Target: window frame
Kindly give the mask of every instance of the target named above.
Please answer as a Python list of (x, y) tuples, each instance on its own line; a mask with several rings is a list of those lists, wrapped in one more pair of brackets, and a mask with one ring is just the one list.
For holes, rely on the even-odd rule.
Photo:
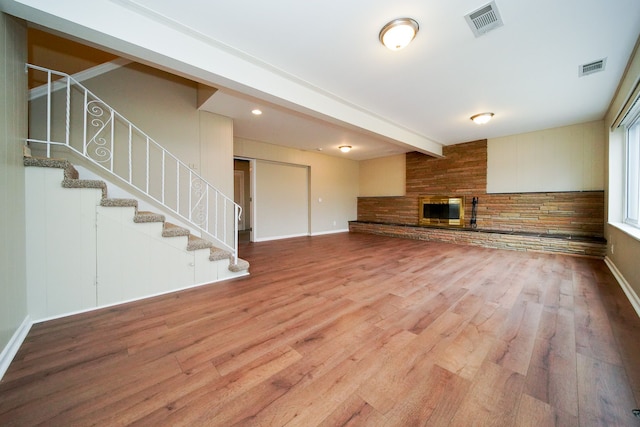
[[(624, 215), (623, 222), (633, 227), (640, 229), (640, 104), (639, 99), (636, 99), (633, 105), (623, 123), (625, 130), (625, 147), (624, 151), (625, 155), (624, 168)], [(631, 217), (632, 202), (634, 202), (635, 216)], [(631, 196), (631, 192), (635, 190), (634, 201)], [(634, 184), (630, 184), (633, 177), (635, 180)], [(631, 172), (635, 172), (636, 176), (631, 176)]]

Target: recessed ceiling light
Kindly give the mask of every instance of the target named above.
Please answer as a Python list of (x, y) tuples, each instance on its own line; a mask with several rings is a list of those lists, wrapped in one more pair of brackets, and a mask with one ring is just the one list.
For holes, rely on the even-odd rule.
[(348, 153), (351, 149), (352, 147), (348, 145), (341, 145), (343, 146), (339, 146), (339, 150), (344, 153)]
[(480, 124), (485, 124), (491, 120), (491, 119), (494, 115), (494, 113), (488, 112), (484, 112), (486, 113), (482, 113), (471, 116), (470, 119), (475, 122), (473, 123)]
[(419, 29), (418, 23), (414, 20), (410, 18), (400, 18), (391, 21), (383, 27), (379, 34), (379, 39), (383, 45), (392, 50), (399, 50), (407, 46), (415, 37)]
[(256, 109), (251, 110), (252, 114), (257, 115), (261, 115), (262, 113), (262, 111), (261, 110), (256, 108)]

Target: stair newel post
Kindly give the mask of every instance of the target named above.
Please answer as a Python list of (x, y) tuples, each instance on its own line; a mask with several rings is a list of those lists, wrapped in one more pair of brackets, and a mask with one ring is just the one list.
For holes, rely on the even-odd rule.
[(233, 256), (234, 260), (234, 264), (237, 264), (238, 256), (238, 225), (241, 218), (240, 216), (241, 214), (241, 210), (242, 208), (236, 203), (234, 203), (234, 215), (235, 219), (234, 224), (234, 251)]

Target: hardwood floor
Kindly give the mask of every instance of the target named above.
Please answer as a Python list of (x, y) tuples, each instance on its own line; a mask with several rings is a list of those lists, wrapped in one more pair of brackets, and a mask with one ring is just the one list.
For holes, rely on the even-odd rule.
[(250, 262), (252, 276), (34, 325), (0, 385), (0, 426), (60, 425), (355, 426), (640, 426), (631, 411), (640, 405), (640, 320), (602, 260), (557, 255), (524, 253), (348, 233), (242, 245), (239, 254)]

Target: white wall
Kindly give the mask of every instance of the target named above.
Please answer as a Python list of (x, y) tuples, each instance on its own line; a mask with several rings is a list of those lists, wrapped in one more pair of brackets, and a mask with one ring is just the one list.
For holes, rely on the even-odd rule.
[(575, 191), (592, 191), (604, 189), (604, 162), (605, 140), (604, 121), (596, 121), (587, 123), (497, 138), (488, 139), (487, 182), (487, 193), (497, 193)]
[[(309, 195), (310, 203), (309, 208), (311, 235), (348, 231), (348, 221), (357, 219), (357, 205), (359, 166), (358, 162), (326, 155), (243, 139), (237, 138), (234, 141), (234, 154), (238, 157), (264, 160), (309, 167), (310, 190)], [(279, 221), (276, 217), (268, 216), (260, 221)], [(255, 210), (260, 214), (260, 207), (255, 205)]]
[(365, 197), (390, 196), (404, 196), (406, 192), (406, 154), (402, 154), (392, 156), (361, 161), (360, 163), (359, 186), (359, 196)]
[(16, 336), (27, 332), (22, 326), (28, 318), (25, 250), (25, 239), (24, 172), (22, 150), (27, 133), (27, 113), (25, 93), (27, 85), (24, 69), (27, 54), (26, 37), (26, 24), (0, 12), (0, 237), (0, 305), (0, 379), (17, 350), (16, 342), (21, 339)]

